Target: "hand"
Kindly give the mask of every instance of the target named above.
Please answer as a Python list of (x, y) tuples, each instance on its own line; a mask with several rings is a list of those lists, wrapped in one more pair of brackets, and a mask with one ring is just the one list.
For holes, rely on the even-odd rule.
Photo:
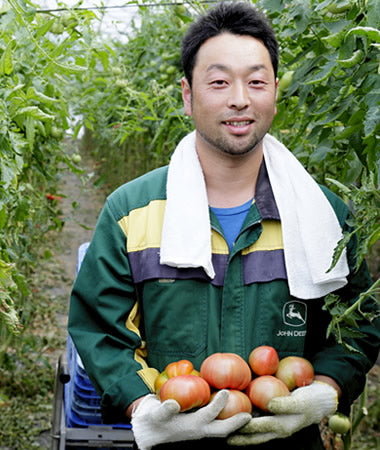
[(228, 419), (222, 420), (216, 420), (216, 417), (226, 404), (229, 393), (225, 390), (221, 390), (209, 404), (193, 412), (188, 413), (184, 412), (179, 413), (180, 408), (179, 404), (174, 400), (167, 400), (161, 403), (153, 393), (144, 397), (132, 414), (132, 428), (137, 445), (140, 450), (150, 450), (152, 446), (163, 443), (206, 438), (207, 437), (225, 437), (249, 422), (251, 415), (247, 413), (240, 413)]
[(278, 397), (271, 400), (268, 406), (269, 411), (275, 415), (269, 416), (254, 418), (236, 434), (227, 439), (230, 445), (240, 446), (255, 445), (260, 444), (275, 439), (285, 438), (302, 429), (314, 423), (319, 423), (324, 417), (332, 414), (336, 411), (338, 398), (337, 391), (331, 386), (325, 383), (314, 381), (311, 385), (294, 390), (290, 396)]

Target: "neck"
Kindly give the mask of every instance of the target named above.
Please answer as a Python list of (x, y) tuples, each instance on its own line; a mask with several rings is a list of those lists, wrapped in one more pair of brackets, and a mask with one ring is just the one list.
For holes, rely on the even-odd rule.
[(198, 156), (204, 173), (209, 205), (213, 207), (224, 208), (232, 207), (241, 205), (253, 198), (255, 194), (255, 189), (259, 171), (263, 158), (262, 145), (250, 153), (243, 155), (230, 155), (219, 153), (202, 152), (197, 148)]

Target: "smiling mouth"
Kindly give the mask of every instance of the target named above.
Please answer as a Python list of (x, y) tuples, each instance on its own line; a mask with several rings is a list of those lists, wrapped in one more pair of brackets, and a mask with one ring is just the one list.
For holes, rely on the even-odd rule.
[(247, 120), (243, 121), (225, 121), (223, 122), (224, 124), (236, 127), (243, 127), (251, 124), (252, 122), (253, 124), (253, 120)]

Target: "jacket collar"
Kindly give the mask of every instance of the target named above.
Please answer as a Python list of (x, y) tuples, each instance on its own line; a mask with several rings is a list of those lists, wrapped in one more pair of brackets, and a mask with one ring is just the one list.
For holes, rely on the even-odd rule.
[(263, 220), (264, 219), (269, 219), (280, 220), (280, 217), (271, 186), (264, 158), (260, 168), (256, 185), (255, 200), (257, 208)]

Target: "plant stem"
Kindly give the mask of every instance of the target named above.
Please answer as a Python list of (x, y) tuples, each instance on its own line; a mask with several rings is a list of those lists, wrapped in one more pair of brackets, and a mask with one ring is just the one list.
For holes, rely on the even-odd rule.
[(348, 316), (354, 311), (359, 308), (362, 302), (368, 297), (375, 294), (378, 289), (380, 289), (380, 277), (368, 290), (360, 294), (358, 300), (354, 303), (348, 308), (345, 311), (339, 318), (338, 320), (339, 322), (344, 321), (347, 316)]

